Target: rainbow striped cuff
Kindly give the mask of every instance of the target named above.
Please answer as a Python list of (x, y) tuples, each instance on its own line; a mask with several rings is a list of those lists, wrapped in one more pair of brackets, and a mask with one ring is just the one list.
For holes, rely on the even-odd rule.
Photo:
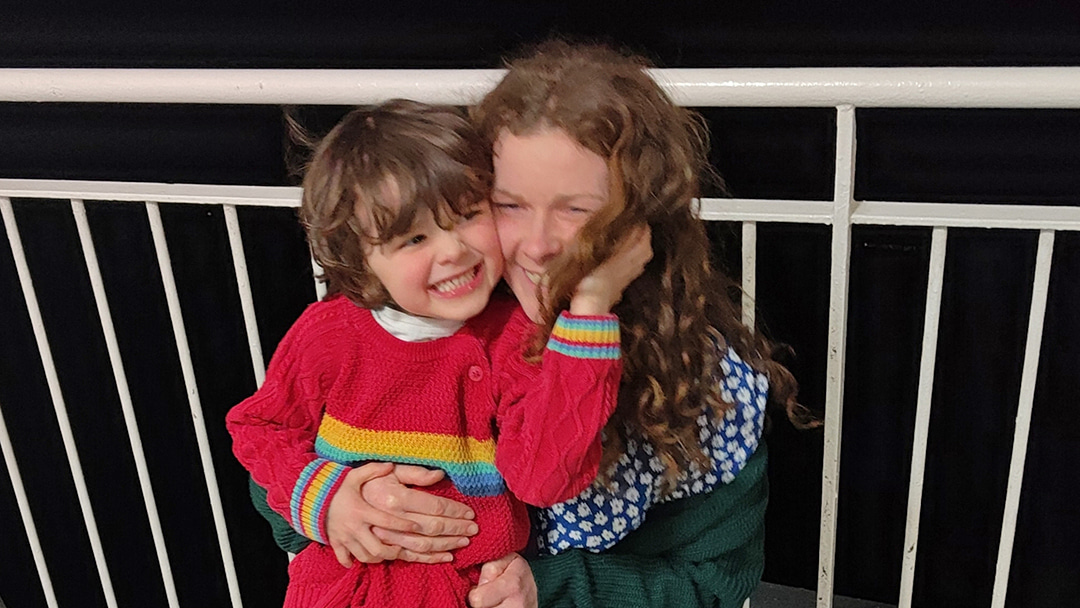
[(325, 521), (330, 499), (337, 487), (344, 479), (350, 467), (328, 460), (319, 458), (308, 464), (303, 470), (294, 488), (290, 506), (291, 522), (293, 527), (302, 535), (322, 544), (328, 544), (325, 527)]
[(618, 318), (614, 314), (597, 316), (576, 316), (564, 311), (560, 315), (555, 324), (547, 345), (547, 349), (567, 356), (586, 359), (618, 359), (620, 355), (620, 334)]

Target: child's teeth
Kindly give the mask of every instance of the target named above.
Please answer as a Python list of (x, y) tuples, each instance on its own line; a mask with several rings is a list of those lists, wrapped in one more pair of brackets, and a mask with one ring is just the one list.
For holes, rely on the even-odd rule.
[(474, 268), (469, 272), (452, 279), (438, 283), (435, 287), (436, 291), (443, 293), (456, 289), (466, 284), (474, 278), (477, 270)]

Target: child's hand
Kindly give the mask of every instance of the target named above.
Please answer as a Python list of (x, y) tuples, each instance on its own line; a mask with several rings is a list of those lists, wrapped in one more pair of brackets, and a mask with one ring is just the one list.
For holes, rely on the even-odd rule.
[(579, 283), (570, 303), (570, 313), (577, 315), (600, 315), (610, 313), (611, 309), (621, 298), (625, 288), (643, 272), (646, 265), (652, 258), (651, 231), (647, 224), (636, 227), (620, 240), (610, 258), (605, 261), (588, 275)]

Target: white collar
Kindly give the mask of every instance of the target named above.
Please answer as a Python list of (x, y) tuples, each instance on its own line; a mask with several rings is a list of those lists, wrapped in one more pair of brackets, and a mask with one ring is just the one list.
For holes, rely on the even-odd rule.
[(463, 326), (465, 322), (417, 316), (385, 306), (371, 311), (374, 318), (379, 325), (389, 333), (400, 340), (408, 342), (423, 342), (451, 336)]

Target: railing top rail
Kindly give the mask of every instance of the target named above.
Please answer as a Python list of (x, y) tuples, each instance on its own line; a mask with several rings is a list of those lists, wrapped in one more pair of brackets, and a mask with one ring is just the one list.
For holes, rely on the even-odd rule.
[[(388, 70), (262, 69), (190, 69), (4, 68), (0, 70), (0, 102), (83, 102), (354, 105), (401, 97), (434, 103), (470, 104), (476, 101), (502, 77), (502, 69), (392, 69)], [(914, 67), (906, 68), (678, 68), (653, 70), (653, 75), (681, 105), (705, 107), (829, 107), (847, 104), (864, 107), (1053, 108), (1080, 108), (1080, 67)]]
[[(261, 186), (60, 180), (10, 179), (0, 178), (0, 198), (100, 201), (143, 203), (147, 202), (296, 208), (300, 205), (301, 188), (289, 186)], [(1034, 229), (1080, 230), (1080, 207), (1055, 205), (1030, 205), (991, 203), (971, 203), (963, 204), (938, 202), (854, 201), (851, 219), (853, 224)], [(700, 213), (704, 220), (731, 221), (790, 222), (829, 224), (832, 220), (832, 201), (719, 198), (702, 198)]]

